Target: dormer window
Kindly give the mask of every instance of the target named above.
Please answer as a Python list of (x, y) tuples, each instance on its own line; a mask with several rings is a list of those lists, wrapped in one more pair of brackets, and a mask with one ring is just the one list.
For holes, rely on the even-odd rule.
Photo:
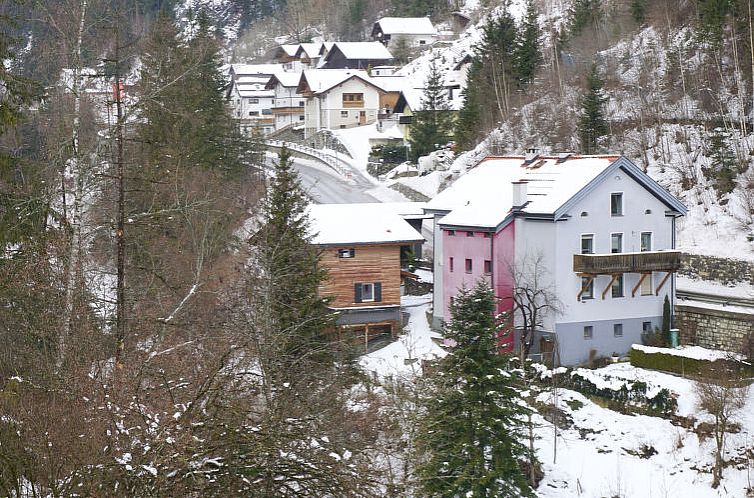
[(611, 216), (623, 216), (623, 193), (611, 193), (610, 202)]

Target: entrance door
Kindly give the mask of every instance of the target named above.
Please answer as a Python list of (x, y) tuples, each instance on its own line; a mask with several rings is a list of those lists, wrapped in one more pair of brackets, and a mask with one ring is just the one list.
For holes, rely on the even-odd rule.
[(359, 116), (359, 125), (365, 125), (366, 123), (366, 112), (364, 111), (360, 111)]

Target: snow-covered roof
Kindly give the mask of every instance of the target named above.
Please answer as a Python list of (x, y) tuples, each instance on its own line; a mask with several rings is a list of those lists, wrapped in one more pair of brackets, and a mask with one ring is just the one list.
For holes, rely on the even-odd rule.
[(313, 69), (303, 71), (299, 82), (298, 91), (300, 93), (307, 87), (312, 93), (317, 94), (325, 92), (347, 80), (355, 77), (362, 80), (366, 83), (380, 89), (369, 76), (367, 72), (363, 70), (343, 69)]
[(268, 81), (266, 87), (269, 89), (273, 89), (278, 83), (285, 87), (297, 87), (301, 78), (301, 72), (281, 72), (273, 75)]
[(685, 208), (674, 198), (628, 160), (619, 156), (581, 156), (572, 155), (563, 157), (551, 156), (539, 156), (528, 162), (524, 156), (490, 157), (462, 176), (449, 188), (439, 194), (426, 205), (429, 210), (450, 212), (440, 220), (441, 225), (495, 228), (511, 213), (513, 198), (512, 182), (526, 181), (526, 204), (520, 209), (523, 214), (555, 215), (583, 189), (611, 167), (622, 167), (657, 195), (672, 208), (685, 212)]
[(282, 71), (282, 66), (279, 64), (230, 64), (230, 72), (234, 74), (236, 79), (243, 76), (262, 75), (271, 75)]
[(361, 204), (312, 204), (309, 209), (312, 233), (316, 234), (313, 239), (314, 244), (321, 245), (413, 243), (425, 241), (420, 233), (410, 226), (403, 216), (416, 218), (423, 210), (423, 203), (365, 203)]
[(319, 57), (321, 48), (322, 48), (322, 43), (301, 43), (295, 53), (295, 56), (301, 58), (299, 57), (305, 56), (310, 59)]
[(279, 46), (279, 49), (287, 55), (291, 57), (295, 56), (296, 53), (299, 47), (299, 44), (284, 44)]
[(436, 35), (437, 31), (428, 17), (414, 17), (410, 18), (394, 17), (384, 17), (375, 23), (375, 29), (378, 24), (383, 33), (391, 35), (405, 34), (418, 35)]
[(389, 50), (380, 42), (336, 42), (328, 55), (328, 58), (336, 48), (341, 51), (346, 59), (355, 60), (361, 59), (366, 60), (391, 60), (393, 57)]
[(382, 89), (388, 92), (397, 92), (402, 91), (405, 87), (407, 80), (407, 78), (403, 76), (371, 76), (371, 81)]

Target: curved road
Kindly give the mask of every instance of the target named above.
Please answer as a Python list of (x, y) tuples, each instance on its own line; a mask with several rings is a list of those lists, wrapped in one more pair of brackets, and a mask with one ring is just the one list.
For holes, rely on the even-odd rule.
[(303, 186), (316, 203), (347, 203), (380, 202), (379, 200), (365, 192), (375, 186), (370, 183), (355, 171), (352, 179), (345, 179), (334, 172), (330, 172), (326, 166), (313, 166), (309, 160), (294, 159), (294, 166), (298, 173)]

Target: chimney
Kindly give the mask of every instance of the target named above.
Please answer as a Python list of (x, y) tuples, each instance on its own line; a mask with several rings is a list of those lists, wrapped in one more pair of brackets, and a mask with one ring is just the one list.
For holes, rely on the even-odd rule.
[(512, 182), (512, 206), (513, 210), (522, 208), (527, 202), (527, 181), (516, 181)]

